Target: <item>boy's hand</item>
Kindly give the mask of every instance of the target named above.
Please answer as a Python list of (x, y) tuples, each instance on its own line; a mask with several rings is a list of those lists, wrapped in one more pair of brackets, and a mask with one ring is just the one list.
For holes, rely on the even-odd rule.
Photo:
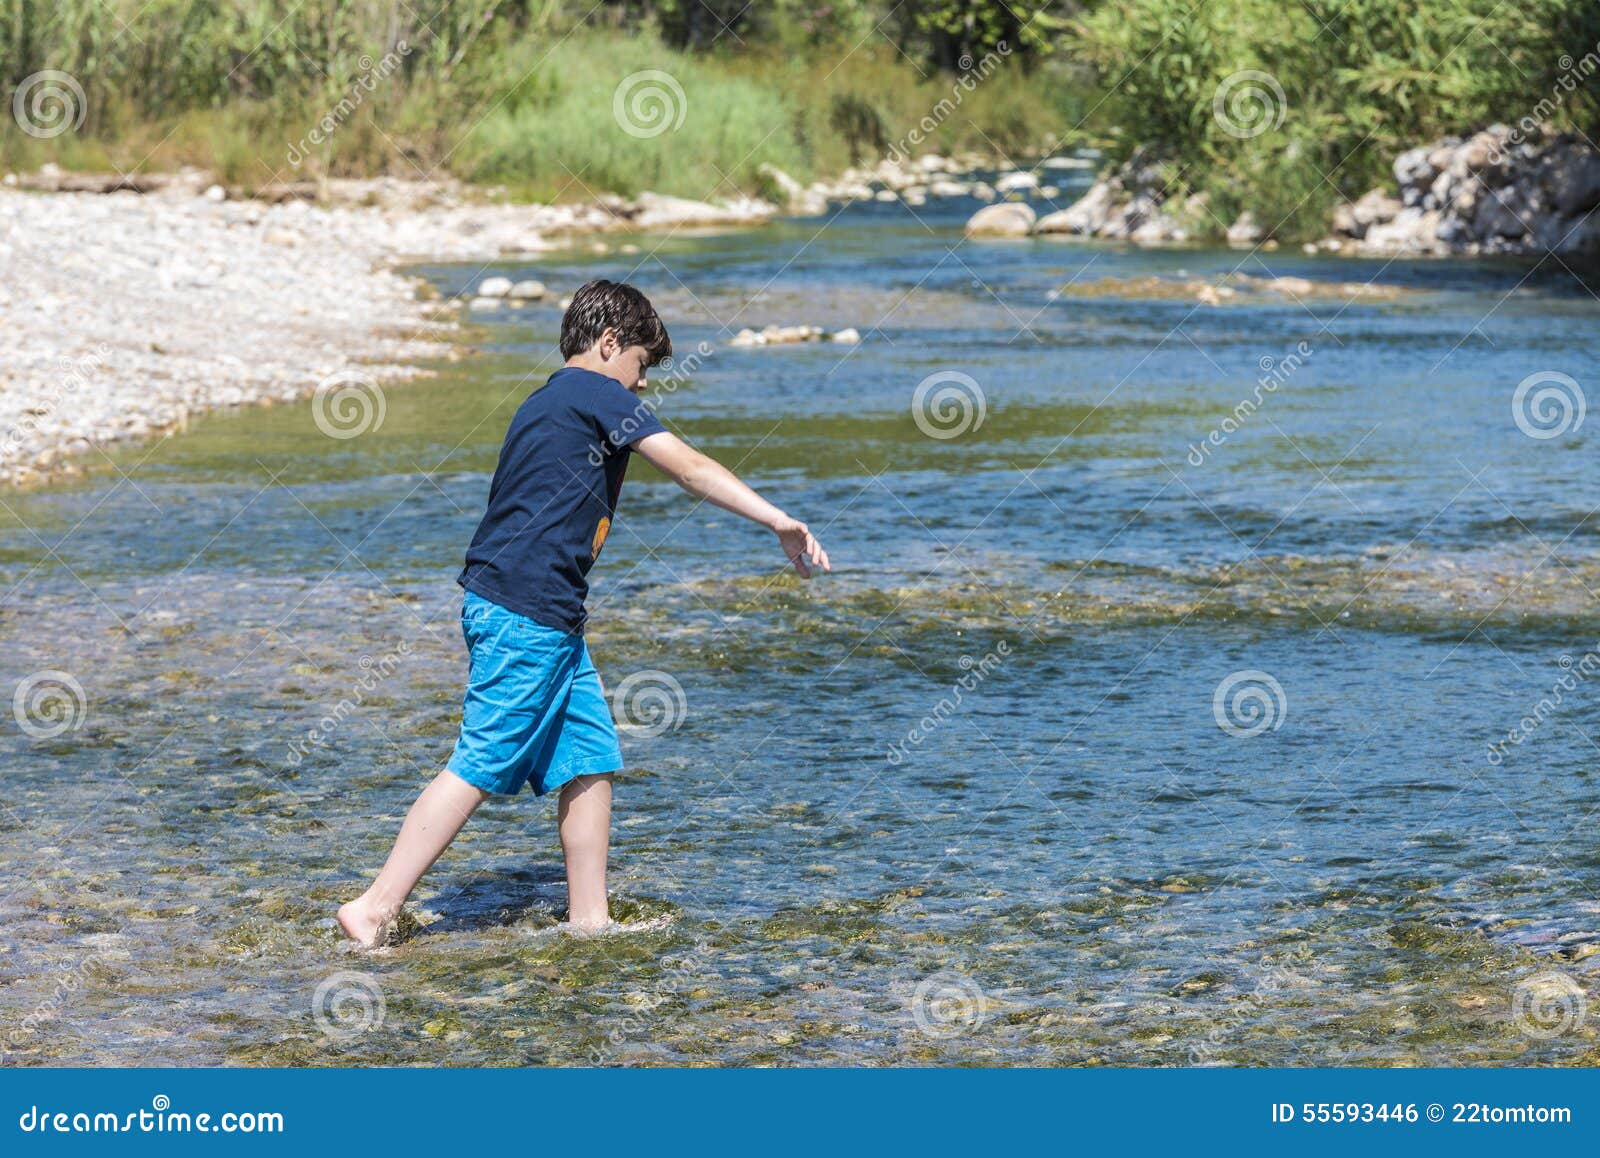
[(803, 522), (785, 516), (773, 528), (787, 557), (799, 575), (804, 578), (811, 578), (811, 570), (808, 564), (818, 566), (824, 571), (831, 571), (828, 555)]
[(670, 432), (660, 431), (639, 439), (632, 448), (691, 493), (703, 498), (717, 506), (763, 525), (776, 533), (786, 556), (800, 576), (810, 579), (813, 565), (828, 571), (832, 569), (827, 554), (804, 523), (790, 517), (752, 490), (725, 467), (694, 449)]

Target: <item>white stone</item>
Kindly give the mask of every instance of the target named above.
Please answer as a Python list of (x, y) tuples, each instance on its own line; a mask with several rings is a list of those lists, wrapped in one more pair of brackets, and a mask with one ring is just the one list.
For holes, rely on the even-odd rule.
[(1025, 237), (1032, 231), (1036, 218), (1034, 211), (1024, 203), (1004, 202), (979, 209), (968, 221), (964, 230), (968, 236)]

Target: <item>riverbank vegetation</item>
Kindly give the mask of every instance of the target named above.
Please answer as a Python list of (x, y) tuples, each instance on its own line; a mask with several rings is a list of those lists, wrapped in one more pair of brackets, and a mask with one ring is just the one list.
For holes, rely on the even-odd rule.
[[(1007, 0), (837, 0), (829, 5), (788, 0), (607, 0), (595, 6), (548, 0), (11, 0), (0, 14), (0, 65), (9, 91), (25, 104), (61, 93), (71, 132), (25, 133), (11, 116), (0, 133), (0, 163), (17, 170), (52, 161), (69, 168), (147, 170), (195, 164), (243, 187), (323, 176), (448, 174), (545, 201), (651, 189), (700, 198), (761, 190), (760, 167), (769, 162), (805, 180), (878, 159), (914, 132), (920, 150), (1024, 159), (1055, 143), (1095, 143), (1120, 160), (1142, 147), (1170, 165), (1180, 192), (1206, 192), (1215, 224), (1248, 209), (1283, 236), (1320, 231), (1332, 205), (1384, 182), (1394, 156), (1405, 148), (1500, 121), (1600, 136), (1600, 6), (1580, 0), (1420, 0), (1397, 8), (1390, 0)], [(62, 76), (55, 91), (26, 89), (38, 75)], [(951, 98), (989, 59), (1000, 64)]]
[(1392, 181), (1388, 172), (1397, 153), (1445, 136), (1529, 118), (1546, 131), (1578, 130), (1600, 140), (1600, 4), (1576, 0), (1419, 0), (1400, 6), (1389, 0), (1207, 0), (1121, 0), (1102, 4), (1075, 23), (1067, 34), (1072, 53), (1095, 69), (1112, 154), (1125, 157), (1140, 146), (1169, 163), (1184, 191), (1206, 191), (1212, 202), (1213, 221), (1230, 221), (1246, 208), (1283, 235), (1315, 235), (1324, 229), (1333, 204)]
[(1043, 32), (1058, 27), (1051, 17), (1023, 34), (1014, 18), (950, 22), (947, 4), (910, 3), (891, 21), (874, 5), (646, 3), (562, 4), (554, 0), (276, 3), (269, 0), (14, 0), (0, 15), (0, 62), (10, 94), (46, 70), (66, 77), (23, 98), (63, 100), (76, 128), (49, 137), (23, 132), (10, 117), (0, 138), (0, 163), (14, 170), (50, 161), (76, 169), (157, 169), (194, 164), (244, 187), (317, 176), (449, 174), (540, 199), (583, 199), (600, 190), (631, 194), (645, 188), (699, 198), (757, 190), (761, 164), (770, 162), (804, 179), (877, 158), (950, 95), (962, 68), (1007, 38), (1006, 79), (977, 86), (926, 137), (927, 150), (1032, 155), (1082, 117), (1086, 101), (1072, 69), (1049, 61)]

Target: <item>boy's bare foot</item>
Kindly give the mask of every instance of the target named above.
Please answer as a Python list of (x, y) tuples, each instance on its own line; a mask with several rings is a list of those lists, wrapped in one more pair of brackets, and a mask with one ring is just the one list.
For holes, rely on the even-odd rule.
[(341, 906), (337, 914), (337, 920), (343, 932), (361, 948), (368, 949), (376, 948), (382, 943), (388, 921), (384, 915), (364, 903), (364, 899), (357, 899)]

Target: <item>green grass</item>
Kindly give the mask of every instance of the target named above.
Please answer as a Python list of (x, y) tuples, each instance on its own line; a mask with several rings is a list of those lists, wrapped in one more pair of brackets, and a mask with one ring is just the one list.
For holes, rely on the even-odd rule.
[[(84, 119), (78, 130), (45, 140), (23, 133), (9, 116), (0, 130), (0, 165), (27, 170), (49, 160), (71, 169), (160, 171), (191, 164), (244, 187), (327, 176), (450, 174), (528, 198), (580, 200), (603, 190), (631, 195), (645, 189), (699, 198), (761, 191), (757, 169), (768, 161), (804, 179), (880, 157), (954, 90), (955, 77), (916, 65), (881, 40), (859, 46), (819, 38), (785, 43), (747, 42), (699, 53), (674, 51), (649, 32), (565, 24), (559, 5), (530, 2), (504, 9), (490, 0), (421, 0), (401, 7), (354, 0), (270, 4), (263, 0), (153, 0), (12, 0), (0, 14), (0, 62), (12, 87), (45, 67), (70, 73), (85, 90)], [(1084, 105), (1084, 90), (1067, 67), (1005, 60), (918, 149), (1030, 155), (1067, 127)], [(667, 73), (666, 103), (639, 113), (667, 115), (672, 127), (655, 135), (630, 135), (612, 112), (619, 83), (646, 70)], [(372, 67), (388, 53), (399, 66), (379, 80)], [(317, 125), (331, 116), (333, 129), (315, 140)]]

